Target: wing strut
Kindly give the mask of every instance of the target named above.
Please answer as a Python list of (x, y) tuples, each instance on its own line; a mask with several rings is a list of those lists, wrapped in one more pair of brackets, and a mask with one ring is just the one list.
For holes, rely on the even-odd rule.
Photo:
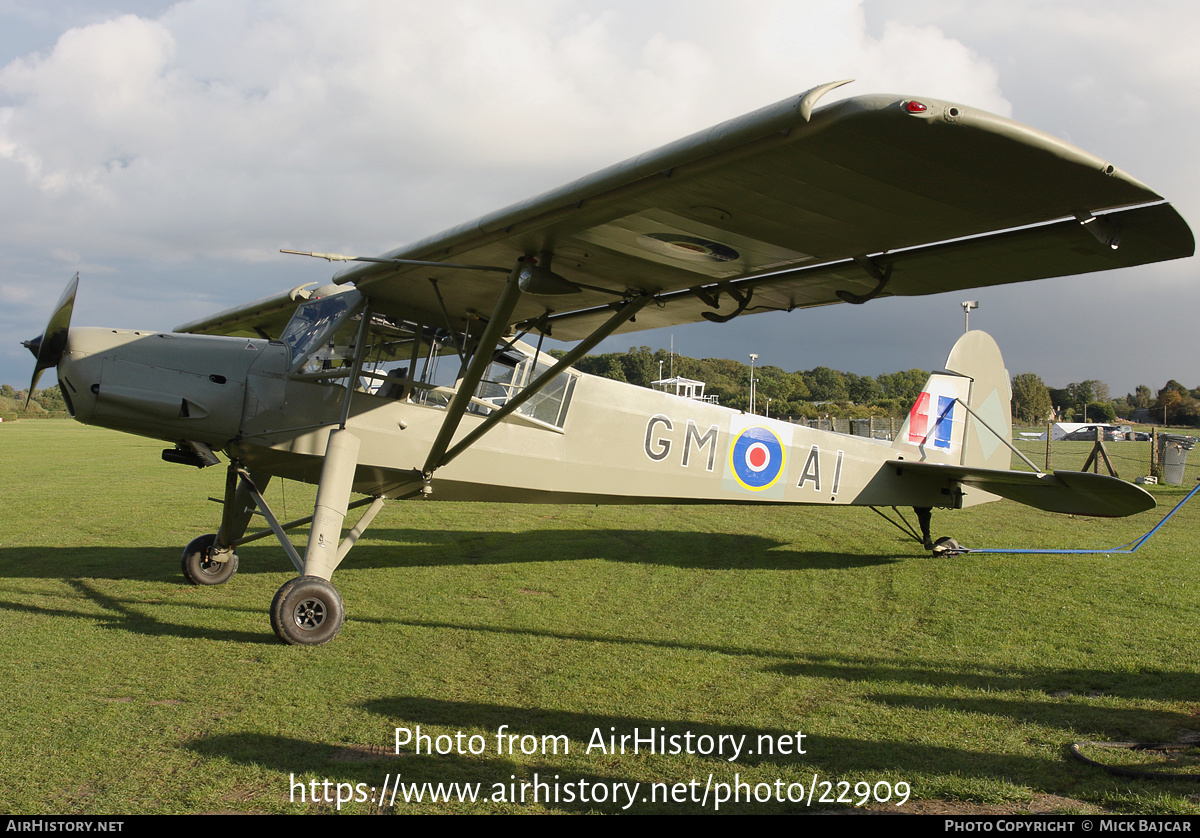
[[(642, 294), (619, 305), (615, 314), (567, 353), (545, 372), (491, 415), (447, 452), (438, 458), (432, 469), (428, 464), (434, 462), (432, 454), (427, 464), (426, 474), (431, 474), (433, 470), (447, 464), (506, 417), (539, 392), (565, 369), (588, 352), (622, 325), (635, 317), (638, 312), (654, 298), (651, 294)], [(469, 399), (479, 381), (474, 381), (468, 389), (465, 383), (460, 387), (456, 397), (466, 393)]]
[(959, 404), (1000, 442), (1006, 446), (1027, 464), (1035, 474), (1045, 473), (1035, 465), (1029, 458), (1011, 444), (1011, 442), (993, 428), (968, 405), (959, 398), (955, 398), (955, 402)]
[(500, 341), (522, 292), (519, 284), (520, 276), (527, 258), (521, 257), (511, 271), (486, 327), (480, 337), (476, 351), (466, 369), (427, 457), (422, 473), (426, 481), (443, 462), (443, 457), (476, 389), (492, 359), (492, 350)]

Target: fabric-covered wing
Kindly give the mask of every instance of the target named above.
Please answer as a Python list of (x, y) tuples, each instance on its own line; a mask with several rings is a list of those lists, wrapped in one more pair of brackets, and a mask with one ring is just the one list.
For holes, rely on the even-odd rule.
[[(559, 296), (522, 295), (509, 322), (542, 320), (556, 338), (570, 340), (586, 336), (624, 294), (650, 292), (659, 298), (621, 331), (658, 327), (757, 311), (807, 307), (884, 295), (916, 295), (1127, 266), (1191, 255), (1195, 243), (1186, 223), (1156, 193), (1111, 165), (1062, 141), (1001, 117), (941, 101), (868, 95), (813, 109), (817, 99), (840, 82), (818, 88), (648, 152), (550, 192), (386, 254), (385, 257), (512, 268), (518, 258), (551, 253), (553, 272), (591, 289)], [(433, 325), (464, 329), (472, 317), (489, 318), (505, 274), (365, 262), (339, 274), (334, 281), (354, 283), (380, 311)]]
[(278, 338), (298, 305), (309, 297), (308, 292), (302, 286), (222, 311), (210, 316), (183, 324), (174, 329), (178, 332), (246, 337)]
[[(535, 198), (387, 254), (392, 257), (511, 267), (519, 257), (552, 252), (553, 270), (571, 281), (621, 292), (633, 290), (657, 293), (663, 305), (646, 309), (623, 331), (695, 321), (703, 315), (812, 306), (882, 294), (915, 295), (1140, 264), (1191, 255), (1195, 245), (1188, 226), (1155, 192), (1097, 157), (1008, 119), (941, 101), (868, 95), (813, 110), (814, 101), (834, 83), (669, 144)], [(383, 309), (460, 327), (472, 311), (487, 318), (504, 275), (366, 263), (339, 274), (337, 282), (351, 281)], [(511, 321), (531, 320), (550, 311), (554, 337), (571, 340), (587, 334), (617, 296), (587, 290), (554, 298), (523, 295)]]
[[(1120, 248), (1102, 247), (1074, 219), (887, 254), (871, 260), (881, 272), (891, 270), (883, 295), (893, 294), (911, 296), (1134, 266), (1165, 259), (1162, 253), (1184, 248), (1172, 236), (1183, 223), (1171, 205), (1161, 203), (1124, 210), (1119, 215), (1122, 238)], [(858, 261), (849, 260), (730, 283), (741, 294), (752, 291), (745, 313), (768, 310), (790, 310), (846, 301), (837, 292), (864, 293), (875, 284)], [(700, 320), (711, 309), (694, 292), (687, 290), (662, 296), (662, 308), (650, 307), (640, 313), (635, 327), (653, 328)], [(607, 307), (561, 314), (550, 319), (557, 336), (586, 334), (612, 312)], [(727, 295), (720, 311), (731, 312), (737, 308)]]

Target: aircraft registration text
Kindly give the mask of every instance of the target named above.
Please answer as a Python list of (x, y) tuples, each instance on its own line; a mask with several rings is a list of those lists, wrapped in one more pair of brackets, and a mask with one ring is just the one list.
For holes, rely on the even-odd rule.
[[(643, 452), (653, 462), (673, 462), (684, 468), (690, 468), (695, 464), (708, 473), (715, 472), (717, 450), (726, 450), (724, 488), (733, 492), (752, 492), (763, 496), (782, 497), (789, 463), (795, 457), (804, 459), (794, 488), (812, 490), (818, 494), (826, 490), (833, 500), (839, 491), (845, 454), (841, 449), (823, 455), (818, 444), (812, 444), (807, 452), (791, 453), (792, 443), (790, 427), (783, 423), (764, 424), (758, 417), (740, 416), (731, 418), (728, 447), (722, 446), (720, 428), (715, 423), (702, 430), (692, 418), (681, 423), (664, 414), (655, 414), (647, 421), (643, 442)], [(825, 480), (822, 471), (823, 458), (825, 462)]]

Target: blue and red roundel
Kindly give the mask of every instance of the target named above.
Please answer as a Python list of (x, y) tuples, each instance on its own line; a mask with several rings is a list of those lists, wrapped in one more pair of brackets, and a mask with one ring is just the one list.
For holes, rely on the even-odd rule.
[(734, 439), (730, 447), (729, 461), (734, 477), (741, 486), (752, 491), (761, 491), (769, 488), (776, 483), (782, 474), (786, 456), (784, 445), (778, 436), (767, 427), (753, 426), (744, 429)]

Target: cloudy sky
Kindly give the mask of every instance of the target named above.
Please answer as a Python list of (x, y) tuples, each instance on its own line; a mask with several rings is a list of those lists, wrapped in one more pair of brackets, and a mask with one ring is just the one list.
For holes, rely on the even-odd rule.
[[(1026, 122), (1109, 160), (1169, 198), (1192, 223), (1200, 223), (1200, 49), (1200, 4), (1189, 2), (873, 0), (627, 2), (326, 0), (0, 1), (0, 381), (24, 387), (33, 363), (18, 341), (38, 334), (68, 278), (81, 272), (74, 324), (163, 330), (223, 308), (332, 275), (327, 263), (280, 255), (279, 248), (378, 254), (716, 123), (833, 79), (857, 79), (826, 98), (886, 92), (950, 99)], [(1108, 382), (1115, 395), (1175, 378), (1191, 388), (1200, 385), (1200, 354), (1194, 350), (1196, 260), (957, 294), (753, 317), (609, 339), (601, 350), (670, 343), (686, 355), (747, 358), (793, 370), (823, 365), (864, 374), (940, 366), (962, 326), (961, 299), (981, 301), (970, 322), (997, 337), (1012, 373), (1035, 371), (1054, 387), (1094, 377)]]

